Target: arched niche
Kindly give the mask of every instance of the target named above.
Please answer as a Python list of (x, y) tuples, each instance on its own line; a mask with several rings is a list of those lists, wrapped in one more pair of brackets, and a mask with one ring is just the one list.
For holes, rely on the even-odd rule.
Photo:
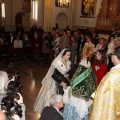
[(15, 16), (15, 25), (18, 26), (16, 25), (21, 24), (23, 27), (24, 23), (24, 13), (22, 12), (18, 12)]
[(56, 17), (56, 23), (58, 23), (58, 26), (60, 30), (64, 30), (66, 28), (68, 21), (67, 23), (68, 19), (68, 18), (66, 14), (62, 12), (60, 13), (58, 13)]

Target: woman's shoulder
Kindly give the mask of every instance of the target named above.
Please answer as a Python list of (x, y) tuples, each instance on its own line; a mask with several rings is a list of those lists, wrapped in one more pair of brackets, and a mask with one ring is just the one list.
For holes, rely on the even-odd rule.
[(58, 65), (62, 65), (63, 64), (61, 60), (55, 59), (54, 59), (51, 65), (55, 66)]
[(80, 63), (78, 64), (84, 66), (87, 68), (92, 66), (91, 65), (90, 61), (87, 61), (87, 59), (82, 59)]
[(71, 64), (71, 61), (67, 61), (68, 64)]

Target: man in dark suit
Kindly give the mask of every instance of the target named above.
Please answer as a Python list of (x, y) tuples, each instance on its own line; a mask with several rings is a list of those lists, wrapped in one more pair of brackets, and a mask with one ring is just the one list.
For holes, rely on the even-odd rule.
[(13, 47), (13, 43), (15, 39), (15, 37), (13, 33), (11, 31), (7, 36), (6, 34), (6, 38), (4, 43), (5, 45), (9, 45), (9, 47)]
[(40, 120), (63, 120), (63, 118), (60, 113), (59, 111), (62, 107), (63, 109), (64, 103), (63, 104), (63, 99), (62, 95), (58, 94), (54, 95), (53, 95), (50, 100), (50, 102), (51, 106), (48, 106), (44, 108), (41, 114), (41, 116)]
[(80, 35), (80, 38), (79, 36), (75, 34), (77, 41), (78, 45), (77, 50), (77, 64), (79, 64), (81, 57), (82, 50), (86, 42), (85, 35), (83, 34)]

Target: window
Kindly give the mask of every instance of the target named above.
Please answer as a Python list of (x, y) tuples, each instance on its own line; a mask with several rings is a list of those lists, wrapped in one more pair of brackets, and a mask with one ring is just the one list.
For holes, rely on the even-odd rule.
[(2, 18), (5, 18), (5, 4), (3, 2), (1, 5), (1, 10), (2, 8), (1, 12), (2, 10)]
[(32, 3), (32, 16), (33, 20), (36, 20), (37, 22), (38, 18), (38, 0), (33, 0)]

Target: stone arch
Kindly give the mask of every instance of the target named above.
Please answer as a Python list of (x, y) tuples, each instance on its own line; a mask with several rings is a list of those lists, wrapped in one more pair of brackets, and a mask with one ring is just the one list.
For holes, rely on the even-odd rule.
[(58, 26), (60, 30), (64, 30), (66, 28), (68, 21), (68, 16), (64, 13), (62, 12), (57, 14), (55, 22), (58, 23)]

